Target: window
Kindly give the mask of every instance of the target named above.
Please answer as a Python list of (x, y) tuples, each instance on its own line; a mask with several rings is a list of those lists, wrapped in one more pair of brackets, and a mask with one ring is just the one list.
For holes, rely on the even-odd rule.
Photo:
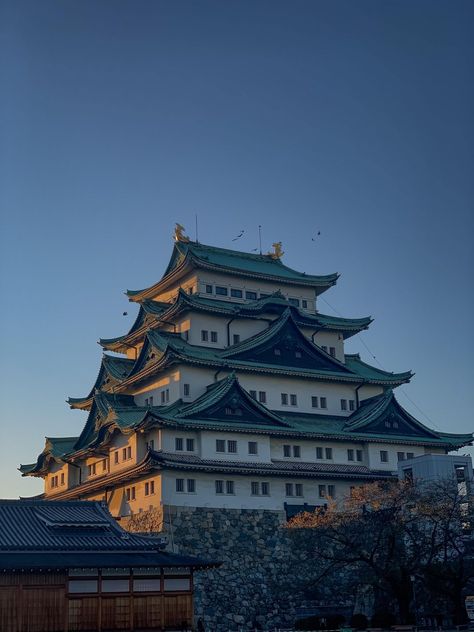
[(241, 298), (243, 297), (243, 293), (242, 290), (232, 288), (231, 291), (231, 296), (237, 298)]
[(216, 480), (215, 483), (215, 490), (216, 494), (223, 494), (224, 492), (224, 481), (222, 480)]
[(135, 487), (131, 487), (133, 488), (127, 488), (126, 491), (126, 500), (128, 501), (135, 500), (136, 496), (135, 489)]
[(290, 405), (295, 406), (297, 406), (297, 395), (295, 394), (290, 394)]
[(249, 441), (248, 444), (248, 453), (252, 455), (257, 455), (258, 453), (258, 443), (254, 441)]
[(176, 492), (184, 492), (184, 479), (176, 479)]
[(114, 453), (114, 464), (118, 464), (119, 462), (119, 453), (120, 452), (116, 451)]
[(333, 498), (335, 497), (335, 486), (330, 484), (327, 487), (327, 493), (328, 497)]
[(327, 353), (328, 351), (328, 347), (326, 345), (322, 345), (321, 348), (323, 351)]
[(347, 410), (347, 400), (345, 399), (341, 399), (340, 402), (342, 412)]
[(300, 303), (299, 299), (293, 298), (288, 298), (288, 301), (290, 305), (294, 306), (299, 307)]
[(319, 408), (319, 398), (316, 396), (312, 396), (311, 401), (313, 409), (314, 408)]
[(212, 294), (213, 292), (213, 286), (206, 283), (205, 290), (207, 294)]
[(186, 451), (193, 452), (194, 450), (194, 439), (192, 438), (187, 438), (186, 441)]
[(402, 461), (405, 460), (405, 453), (403, 452), (397, 452), (397, 459), (398, 461)]
[(218, 333), (215, 331), (211, 331), (211, 342), (216, 343), (218, 342)]
[(286, 496), (293, 496), (293, 484), (291, 483), (286, 483), (285, 486), (285, 490)]
[(413, 459), (414, 457), (414, 453), (408, 452), (407, 455), (407, 459)]
[(335, 347), (331, 347), (333, 346), (329, 347), (329, 352), (332, 357), (335, 357), (336, 353), (336, 351)]
[(262, 482), (261, 485), (261, 494), (265, 496), (268, 496), (270, 493), (270, 486), (268, 482)]
[(228, 294), (228, 288), (226, 287), (220, 286), (216, 286), (215, 289), (216, 296), (217, 295), (227, 296)]
[(258, 398), (260, 403), (266, 403), (266, 392), (262, 391), (259, 391), (259, 393)]
[(227, 449), (229, 453), (237, 453), (237, 441), (233, 440), (228, 440), (227, 443)]
[(355, 409), (355, 400), (349, 400), (349, 409), (350, 411), (354, 411)]
[(189, 397), (190, 395), (190, 384), (186, 383), (184, 384), (183, 385), (183, 393), (184, 397)]
[(308, 304), (307, 300), (304, 300), (303, 298), (302, 303), (302, 307), (303, 309), (307, 309), (308, 305)]
[(327, 409), (327, 398), (325, 397), (320, 397), (320, 408), (323, 409)]
[(150, 481), (145, 483), (145, 496), (152, 495), (155, 493), (154, 485), (154, 481)]
[(187, 492), (190, 493), (195, 493), (196, 490), (195, 479), (187, 479)]
[(328, 448), (325, 448), (325, 455), (326, 459), (327, 459), (331, 460), (333, 457), (333, 450), (334, 449), (326, 447)]
[(182, 338), (186, 341), (190, 340), (189, 339), (189, 330), (185, 330), (181, 332)]
[(148, 450), (154, 450), (154, 441), (153, 439), (146, 441), (146, 446)]
[(273, 349), (273, 351), (274, 355), (279, 356), (281, 356), (281, 349)]
[(281, 404), (284, 405), (288, 405), (288, 394), (284, 393), (281, 393)]
[(323, 448), (321, 447), (316, 447), (316, 458), (319, 459), (323, 459)]
[(153, 396), (150, 396), (149, 399), (149, 405), (152, 406), (153, 406)]
[(216, 442), (216, 452), (225, 452), (225, 440), (217, 439)]
[(194, 289), (193, 286), (190, 286), (188, 289), (188, 294), (191, 295), (194, 293)]
[(238, 345), (240, 341), (240, 334), (234, 334), (232, 338), (233, 342), (234, 345)]
[(94, 463), (88, 465), (88, 472), (89, 476), (92, 476), (96, 474), (96, 464)]
[(291, 455), (291, 446), (289, 445), (283, 445), (283, 456), (286, 457), (290, 457)]
[(354, 461), (354, 450), (352, 449), (348, 449), (347, 452), (347, 457), (348, 461)]
[(257, 482), (251, 482), (251, 495), (259, 495), (259, 483)]
[(145, 406), (148, 406), (149, 404), (149, 399), (147, 398), (145, 398)]
[(363, 451), (359, 449), (357, 450), (356, 451), (356, 459), (358, 462), (362, 462), (363, 458)]
[(293, 457), (298, 458), (302, 457), (301, 456), (301, 449), (299, 445), (294, 445), (293, 448)]
[(318, 493), (320, 498), (325, 498), (326, 496), (326, 485), (319, 485), (318, 488)]
[(175, 439), (175, 450), (178, 451), (183, 451), (184, 448), (183, 443), (183, 438), (178, 437), (176, 438)]
[(61, 473), (60, 478), (60, 484), (63, 485), (65, 484), (65, 474), (63, 473)]
[(256, 400), (257, 398), (257, 392), (254, 390), (250, 390), (249, 393), (252, 398)]
[(297, 350), (296, 352), (295, 350), (295, 358), (302, 358), (302, 355), (301, 351)]
[(208, 341), (208, 331), (206, 330), (201, 330), (201, 341), (206, 342)]
[(231, 495), (235, 493), (234, 490), (234, 481), (226, 481), (226, 493)]
[(127, 458), (127, 449), (125, 446), (122, 450), (122, 460), (126, 460)]
[(303, 485), (299, 483), (296, 483), (295, 486), (295, 496), (300, 497), (304, 496), (303, 495)]
[(160, 392), (161, 404), (165, 404), (166, 396), (165, 391)]
[(380, 461), (386, 463), (388, 462), (388, 452), (384, 450), (381, 450), (380, 453)]
[(245, 296), (246, 299), (251, 300), (256, 300), (257, 298), (257, 293), (252, 291), (246, 291)]

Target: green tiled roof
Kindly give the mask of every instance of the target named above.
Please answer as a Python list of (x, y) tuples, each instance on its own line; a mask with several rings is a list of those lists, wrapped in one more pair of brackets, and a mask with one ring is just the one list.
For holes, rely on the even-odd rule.
[(135, 365), (135, 361), (131, 359), (115, 356), (111, 356), (104, 354), (101, 361), (101, 364), (97, 378), (90, 392), (86, 397), (78, 398), (69, 397), (67, 402), (71, 408), (78, 408), (85, 409), (89, 408), (92, 403), (92, 399), (96, 390), (100, 388), (105, 376), (113, 379), (114, 384), (122, 382), (130, 373)]
[(51, 458), (54, 460), (59, 461), (75, 449), (74, 447), (79, 437), (45, 437), (45, 447), (34, 464), (20, 465), (19, 469), (23, 476), (30, 475), (36, 475), (44, 472), (48, 462)]

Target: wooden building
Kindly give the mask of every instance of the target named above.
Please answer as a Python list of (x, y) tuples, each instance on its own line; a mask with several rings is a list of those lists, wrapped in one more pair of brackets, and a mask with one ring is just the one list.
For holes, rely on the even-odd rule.
[(159, 538), (142, 536), (124, 531), (109, 514), (105, 505), (99, 502), (77, 501), (0, 500), (0, 631), (5, 632), (42, 632), (128, 630), (180, 630), (193, 628), (193, 573), (198, 569), (208, 568), (214, 564), (191, 557), (173, 554), (163, 550), (163, 541)]

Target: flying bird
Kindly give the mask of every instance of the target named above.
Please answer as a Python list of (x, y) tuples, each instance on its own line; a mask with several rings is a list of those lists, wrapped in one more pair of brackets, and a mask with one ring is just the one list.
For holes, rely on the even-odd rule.
[[(321, 231), (318, 231), (316, 237), (319, 237), (321, 235)], [(316, 238), (314, 237), (312, 237), (312, 241), (316, 241)]]
[(129, 313), (125, 311), (124, 313), (123, 311), (123, 316), (127, 316), (128, 314)]
[(241, 230), (240, 234), (236, 237), (231, 240), (234, 241), (235, 241), (242, 237), (245, 231), (246, 230)]

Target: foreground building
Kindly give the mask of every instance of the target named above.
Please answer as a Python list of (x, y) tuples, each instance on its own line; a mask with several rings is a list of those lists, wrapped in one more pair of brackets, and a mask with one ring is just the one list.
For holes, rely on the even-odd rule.
[(160, 550), (162, 543), (159, 539), (127, 533), (120, 528), (101, 503), (32, 501), (28, 500), (0, 500), (0, 629), (4, 632), (54, 632), (71, 631), (189, 629), (193, 626), (193, 571), (214, 565), (189, 556), (177, 555)]
[(207, 246), (188, 240), (178, 225), (172, 256), (162, 279), (147, 289), (127, 292), (129, 300), (139, 305), (138, 317), (128, 333), (117, 338), (99, 340), (105, 351), (96, 380), (87, 396), (67, 400), (72, 408), (89, 412), (81, 436), (48, 438), (35, 464), (21, 466), (22, 475), (43, 477), (47, 499), (92, 499), (105, 501), (116, 518), (163, 506), (282, 510), (292, 511), (302, 506), (317, 506), (350, 493), (351, 487), (370, 481), (397, 477), (398, 461), (428, 454), (443, 454), (472, 443), (473, 435), (438, 432), (423, 425), (400, 406), (393, 390), (410, 380), (412, 372), (390, 373), (367, 364), (356, 354), (345, 354), (345, 340), (370, 326), (371, 318), (339, 318), (320, 313), (317, 298), (336, 283), (337, 275), (318, 276), (298, 272), (281, 263), (281, 244), (275, 244), (273, 253), (258, 255)]

